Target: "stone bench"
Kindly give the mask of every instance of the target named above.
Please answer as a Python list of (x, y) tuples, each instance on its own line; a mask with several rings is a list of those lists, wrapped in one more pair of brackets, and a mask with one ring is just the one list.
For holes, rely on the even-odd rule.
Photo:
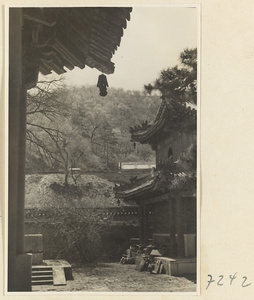
[(155, 257), (155, 262), (161, 262), (165, 271), (167, 275), (175, 276), (179, 276), (192, 274), (196, 274), (196, 259), (194, 258), (184, 258), (174, 259), (166, 257)]

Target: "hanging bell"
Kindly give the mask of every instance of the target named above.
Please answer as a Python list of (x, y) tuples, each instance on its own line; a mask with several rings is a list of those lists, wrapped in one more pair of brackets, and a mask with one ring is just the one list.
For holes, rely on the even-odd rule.
[(102, 75), (99, 75), (97, 84), (97, 88), (98, 86), (100, 91), (100, 96), (102, 96), (103, 97), (107, 95), (107, 90), (108, 84), (106, 76), (104, 74), (100, 74)]

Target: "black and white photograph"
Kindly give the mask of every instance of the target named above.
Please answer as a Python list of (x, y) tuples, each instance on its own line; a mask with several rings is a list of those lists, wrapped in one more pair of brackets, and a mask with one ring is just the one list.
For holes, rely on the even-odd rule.
[(45, 299), (128, 300), (198, 300), (252, 300), (254, 293), (253, 253), (254, 239), (254, 158), (254, 116), (253, 85), (254, 61), (254, 0), (196, 0), (133, 1), (123, 0), (39, 0), (1, 0), (0, 36), (0, 76), (1, 80), (0, 117), (0, 218), (0, 298), (13, 300)]
[(128, 5), (110, 6), (6, 6), (8, 57), (8, 201), (6, 208), (7, 246), (5, 284), (6, 292), (30, 292), (34, 294), (71, 292), (144, 293), (198, 295), (199, 273), (199, 109), (200, 6), (196, 5)]

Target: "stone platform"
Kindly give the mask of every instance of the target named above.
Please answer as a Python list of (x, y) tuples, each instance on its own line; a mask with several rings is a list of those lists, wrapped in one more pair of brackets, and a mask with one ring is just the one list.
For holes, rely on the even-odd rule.
[(55, 259), (51, 260), (43, 260), (43, 265), (50, 266), (53, 268), (56, 267), (60, 267), (64, 268), (64, 272), (65, 274), (66, 280), (73, 280), (72, 270), (72, 266), (66, 261), (61, 259)]
[(166, 274), (173, 276), (180, 276), (185, 275), (196, 274), (197, 272), (196, 267), (197, 269), (196, 262), (196, 258), (180, 258), (174, 259), (166, 257), (156, 257), (154, 262), (161, 262), (163, 265)]
[(42, 264), (38, 265), (33, 265), (32, 268), (32, 273), (31, 280), (32, 286), (45, 285), (49, 285), (60, 286), (67, 285), (66, 280), (73, 280), (72, 272), (72, 268), (71, 266), (67, 261), (58, 259), (60, 260), (43, 260)]

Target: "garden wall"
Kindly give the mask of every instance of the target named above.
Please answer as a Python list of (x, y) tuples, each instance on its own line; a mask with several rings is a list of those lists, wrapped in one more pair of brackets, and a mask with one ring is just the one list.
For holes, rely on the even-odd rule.
[(80, 261), (84, 262), (105, 261), (119, 261), (122, 255), (129, 246), (129, 240), (133, 237), (138, 237), (138, 207), (113, 207), (115, 208), (95, 209), (74, 209), (49, 211), (38, 209), (25, 209), (25, 234), (40, 233), (43, 235), (44, 259), (54, 259), (59, 258), (68, 260), (70, 262)]

